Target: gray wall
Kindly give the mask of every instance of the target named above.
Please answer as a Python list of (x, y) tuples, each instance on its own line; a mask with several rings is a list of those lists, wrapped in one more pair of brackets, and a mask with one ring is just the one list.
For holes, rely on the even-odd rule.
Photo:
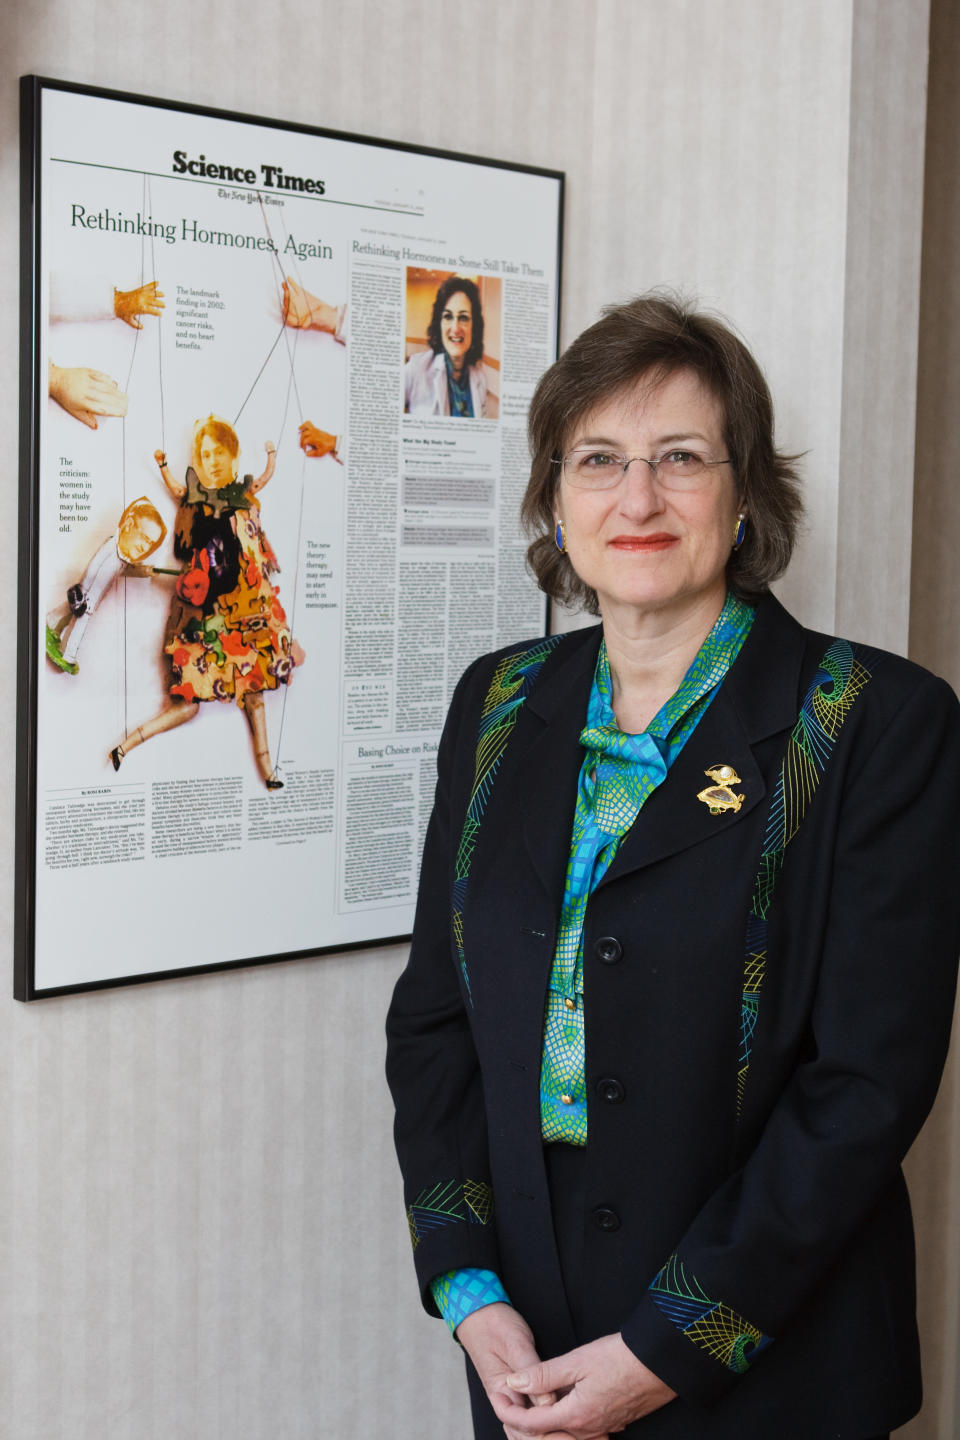
[[(928, 0), (490, 0), (482, 9), (418, 0), (285, 0), (271, 8), (186, 0), (121, 9), (105, 0), (47, 0), (43, 7), (7, 6), (0, 22), (2, 188), (9, 216), (0, 241), (0, 416), (13, 451), (17, 388), (17, 75), (32, 72), (565, 169), (569, 177), (563, 310), (565, 339), (594, 318), (600, 305), (656, 283), (678, 286), (733, 317), (767, 369), (777, 400), (782, 444), (806, 452), (809, 530), (781, 593), (804, 621), (905, 650), (911, 626), (912, 496)], [(0, 1434), (18, 1440), (266, 1440), (363, 1435), (455, 1440), (467, 1434), (458, 1352), (417, 1310), (381, 1071), (382, 1015), (404, 952), (398, 948), (23, 1005), (0, 1000)], [(913, 1434), (947, 1437), (956, 1353), (932, 1290), (928, 1324), (937, 1328), (936, 1418)], [(11, 946), (13, 766), (0, 779), (0, 953)], [(924, 1168), (918, 1179), (928, 1249), (945, 1230), (950, 1191), (932, 1188)], [(1, 479), (12, 547), (17, 484), (13, 453)], [(13, 755), (14, 685), (0, 702), (0, 734)]]

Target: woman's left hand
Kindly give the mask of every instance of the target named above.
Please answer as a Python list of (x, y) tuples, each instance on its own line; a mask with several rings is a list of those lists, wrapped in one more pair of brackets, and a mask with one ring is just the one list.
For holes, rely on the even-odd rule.
[(631, 1422), (657, 1410), (676, 1397), (676, 1392), (666, 1385), (633, 1354), (618, 1333), (604, 1337), (506, 1378), (506, 1383), (511, 1391), (535, 1397), (551, 1391), (560, 1396), (555, 1402), (528, 1409), (516, 1405), (505, 1419), (506, 1432), (523, 1437), (549, 1437), (560, 1435), (575, 1440), (595, 1440), (621, 1430)]

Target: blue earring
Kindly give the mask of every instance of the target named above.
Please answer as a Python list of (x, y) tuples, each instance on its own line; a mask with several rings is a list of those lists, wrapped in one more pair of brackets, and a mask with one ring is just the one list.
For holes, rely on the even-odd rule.
[(733, 549), (736, 551), (741, 547), (745, 537), (746, 529), (746, 513), (740, 512), (737, 518), (738, 521), (733, 544)]
[(565, 534), (562, 521), (558, 521), (556, 526), (554, 539), (557, 548), (561, 553), (565, 553), (566, 549), (565, 542)]

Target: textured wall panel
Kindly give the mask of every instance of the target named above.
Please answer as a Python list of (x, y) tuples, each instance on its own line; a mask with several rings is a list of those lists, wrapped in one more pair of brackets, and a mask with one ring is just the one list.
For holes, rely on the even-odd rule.
[[(929, 100), (925, 171), (912, 564), (910, 598), (910, 656), (960, 687), (960, 582), (956, 560), (960, 542), (960, 419), (960, 267), (960, 187), (957, 183), (957, 137), (960, 132), (960, 96), (955, 81), (960, 59), (960, 10), (952, 0), (934, 0), (931, 6)], [(904, 1431), (905, 1440), (931, 1440), (960, 1434), (960, 1066), (960, 1016), (954, 1028), (954, 1049), (933, 1114), (909, 1157), (908, 1171), (918, 1233), (921, 1327), (925, 1342), (926, 1403), (921, 1417)]]
[(925, 3), (891, 5), (882, 0), (858, 0), (853, 33), (851, 129), (844, 332), (843, 406), (838, 517), (836, 626), (841, 632), (905, 654), (909, 629), (914, 416), (916, 399), (928, 11)]

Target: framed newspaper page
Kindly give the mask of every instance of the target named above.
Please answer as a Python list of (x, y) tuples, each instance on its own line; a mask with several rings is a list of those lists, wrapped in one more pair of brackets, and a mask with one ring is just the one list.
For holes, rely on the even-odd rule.
[(546, 603), (527, 573), (518, 511), (527, 476), (526, 411), (537, 378), (557, 354), (563, 174), (27, 76), (22, 83), (22, 392), (15, 996), (23, 999), (342, 950), (408, 937), (444, 711), (459, 674), (478, 653), (545, 631)]

